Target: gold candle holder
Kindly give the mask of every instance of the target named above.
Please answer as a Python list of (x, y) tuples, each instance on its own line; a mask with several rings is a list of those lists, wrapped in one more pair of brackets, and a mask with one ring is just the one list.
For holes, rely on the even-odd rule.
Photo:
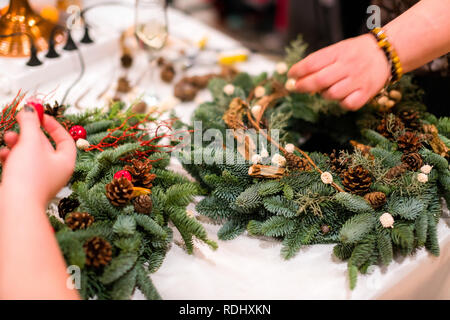
[[(55, 24), (43, 18), (32, 10), (27, 0), (10, 0), (8, 11), (0, 18), (0, 35), (7, 35), (19, 32), (26, 33), (31, 36), (38, 51), (45, 50), (48, 48), (48, 41), (51, 33), (55, 26)], [(24, 57), (30, 55), (30, 38), (25, 34), (4, 38), (0, 38), (0, 55), (8, 57)], [(55, 33), (56, 42), (62, 42), (61, 30), (57, 36)]]

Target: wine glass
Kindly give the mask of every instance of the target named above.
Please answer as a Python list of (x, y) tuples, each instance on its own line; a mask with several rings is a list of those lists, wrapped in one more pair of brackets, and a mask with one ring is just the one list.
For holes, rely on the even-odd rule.
[(164, 48), (168, 35), (167, 18), (167, 0), (136, 0), (135, 5), (135, 35), (138, 41), (140, 47), (144, 49), (148, 53), (150, 64), (150, 76), (151, 82), (147, 96), (145, 100), (152, 105), (156, 104), (159, 100), (154, 87), (155, 52)]

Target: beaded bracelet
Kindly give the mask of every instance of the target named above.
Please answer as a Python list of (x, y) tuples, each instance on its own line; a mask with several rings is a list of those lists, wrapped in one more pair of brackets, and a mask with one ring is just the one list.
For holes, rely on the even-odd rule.
[(377, 27), (377, 28), (372, 29), (370, 33), (375, 36), (379, 47), (383, 50), (390, 65), (391, 69), (391, 73), (390, 84), (396, 83), (400, 80), (403, 75), (403, 70), (397, 53), (389, 41), (385, 33), (381, 28)]

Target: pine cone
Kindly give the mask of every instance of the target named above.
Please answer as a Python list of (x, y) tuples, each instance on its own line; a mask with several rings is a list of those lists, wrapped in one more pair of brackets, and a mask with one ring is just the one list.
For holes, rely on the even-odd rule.
[(407, 128), (420, 131), (421, 125), (420, 119), (419, 116), (419, 112), (412, 109), (408, 109), (400, 112), (398, 115)]
[(286, 164), (287, 168), (291, 170), (308, 171), (312, 169), (311, 166), (307, 160), (303, 158), (301, 158), (292, 153), (285, 153)]
[(330, 226), (326, 225), (322, 225), (321, 228), (322, 233), (324, 234), (328, 234), (330, 231)]
[(60, 217), (64, 220), (67, 214), (73, 212), (77, 209), (80, 204), (78, 200), (73, 198), (67, 197), (61, 199), (58, 204), (58, 212)]
[(121, 63), (122, 67), (127, 69), (131, 67), (133, 63), (133, 58), (130, 54), (126, 53), (122, 55), (120, 61), (121, 59)]
[(55, 118), (62, 115), (64, 111), (64, 107), (55, 101), (53, 108), (49, 103), (45, 104), (45, 108), (44, 113)]
[(364, 168), (360, 165), (353, 168), (350, 168), (344, 171), (342, 176), (343, 180), (342, 182), (346, 190), (347, 191), (358, 195), (362, 195), (366, 193), (369, 189), (372, 182), (372, 179), (369, 171)]
[(94, 217), (89, 214), (90, 213), (84, 212), (73, 212), (68, 214), (65, 220), (66, 225), (71, 229), (74, 230), (84, 229), (90, 226), (94, 221)]
[(0, 146), (4, 145), (5, 141), (4, 143), (4, 131), (0, 131)]
[(135, 186), (139, 186), (150, 189), (152, 186), (152, 182), (156, 177), (156, 175), (150, 173), (152, 167), (151, 163), (149, 159), (145, 159), (142, 161), (135, 159), (132, 160), (132, 166), (128, 165), (123, 168), (132, 174), (132, 181)]
[(389, 179), (387, 180), (392, 180), (400, 176), (408, 170), (408, 165), (404, 163), (401, 164), (392, 168), (386, 173), (385, 178)]
[(111, 244), (107, 241), (99, 237), (94, 237), (84, 243), (83, 248), (85, 252), (86, 256), (86, 266), (92, 266), (96, 268), (108, 265), (107, 264), (111, 261), (112, 257), (112, 248)]
[(377, 126), (376, 131), (385, 137), (391, 140), (395, 139), (394, 138), (394, 133), (399, 132), (405, 129), (403, 122), (397, 117), (392, 118), (394, 119), (390, 119), (386, 117), (386, 118), (382, 119), (379, 125)]
[(175, 76), (175, 70), (173, 65), (171, 64), (166, 64), (162, 67), (161, 71), (160, 76), (163, 81), (167, 83), (171, 83)]
[(386, 202), (387, 201), (386, 194), (382, 192), (373, 192), (366, 194), (364, 197), (367, 202), (373, 207), (371, 208), (377, 209), (383, 206)]
[(423, 160), (420, 154), (418, 153), (412, 153), (410, 154), (404, 154), (401, 159), (403, 163), (407, 165), (409, 170), (413, 171), (417, 171), (419, 169), (423, 166)]
[(133, 203), (135, 211), (142, 214), (150, 214), (152, 211), (152, 206), (153, 206), (151, 197), (147, 195), (140, 195), (133, 200)]
[(329, 156), (329, 163), (331, 170), (339, 175), (341, 175), (343, 171), (347, 169), (349, 161), (349, 159), (345, 159), (340, 156), (338, 156), (338, 153), (334, 148), (332, 152)]
[(398, 149), (402, 151), (404, 153), (413, 153), (418, 151), (422, 146), (420, 139), (415, 133), (409, 131), (397, 138)]
[(133, 184), (126, 178), (123, 177), (119, 179), (115, 179), (110, 183), (106, 185), (106, 196), (114, 206), (123, 206), (127, 204), (131, 198), (133, 191)]

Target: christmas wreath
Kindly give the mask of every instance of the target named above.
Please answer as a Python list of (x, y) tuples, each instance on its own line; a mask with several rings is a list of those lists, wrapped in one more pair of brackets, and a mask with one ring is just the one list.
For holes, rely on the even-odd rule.
[[(355, 288), (358, 271), (366, 273), (369, 266), (379, 264), (389, 265), (395, 254), (407, 255), (424, 246), (433, 255), (439, 255), (437, 224), (442, 212), (443, 198), (450, 204), (450, 173), (448, 160), (450, 156), (450, 118), (438, 118), (427, 112), (421, 101), (422, 91), (407, 77), (398, 84), (385, 90), (359, 112), (345, 112), (334, 102), (325, 100), (316, 95), (293, 93), (293, 80), (287, 79), (286, 72), (291, 64), (301, 59), (305, 48), (300, 39), (287, 49), (287, 60), (277, 65), (276, 71), (271, 77), (266, 73), (257, 76), (241, 73), (230, 83), (222, 79), (212, 79), (208, 85), (214, 100), (200, 105), (193, 115), (193, 121), (201, 121), (204, 129), (214, 128), (226, 135), (226, 129), (233, 129), (237, 145), (229, 149), (220, 143), (204, 143), (200, 146), (191, 145), (191, 149), (180, 152), (179, 156), (185, 167), (210, 193), (196, 207), (199, 213), (223, 224), (217, 235), (223, 240), (232, 239), (246, 231), (251, 235), (262, 235), (280, 239), (283, 244), (281, 255), (287, 259), (293, 257), (303, 245), (334, 243), (334, 255), (347, 262), (350, 287)], [(244, 133), (254, 129), (269, 147), (261, 148), (261, 140), (247, 139), (239, 131)], [(195, 163), (194, 158), (206, 156), (222, 161)], [(272, 135), (278, 129), (279, 139), (275, 140)]]
[[(97, 109), (70, 115), (65, 114), (65, 107), (57, 104), (44, 106), (45, 113), (53, 116), (69, 130), (78, 148), (76, 167), (70, 182), (72, 193), (58, 202), (58, 216), (48, 215), (68, 266), (77, 266), (81, 272), (81, 284), (79, 291), (83, 299), (130, 299), (137, 287), (147, 299), (161, 299), (149, 276), (161, 266), (172, 241), (173, 233), (169, 223), (175, 227), (181, 235), (188, 253), (192, 253), (194, 236), (214, 249), (218, 246), (208, 238), (205, 230), (199, 222), (186, 211), (186, 207), (201, 190), (198, 184), (181, 175), (167, 169), (170, 160), (171, 140), (165, 141), (175, 133), (171, 128), (172, 120), (161, 121), (146, 114), (133, 113), (132, 108), (125, 109), (123, 103), (114, 103), (107, 112)], [(19, 130), (14, 118), (21, 96), (1, 112), (1, 137), (6, 130)]]

